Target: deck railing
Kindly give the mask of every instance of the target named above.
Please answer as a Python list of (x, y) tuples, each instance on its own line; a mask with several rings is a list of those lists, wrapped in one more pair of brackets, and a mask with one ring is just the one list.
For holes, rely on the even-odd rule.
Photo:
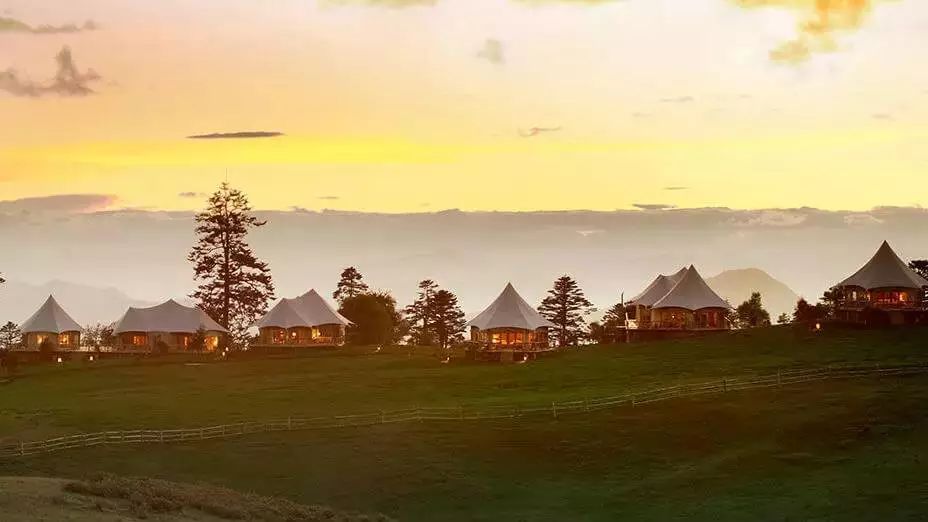
[(418, 408), (326, 417), (289, 417), (285, 419), (242, 422), (183, 429), (159, 429), (117, 430), (78, 434), (37, 441), (22, 441), (14, 443), (0, 444), (0, 458), (18, 458), (72, 449), (111, 445), (179, 443), (246, 436), (251, 434), (287, 431), (331, 429), (414, 422), (475, 421), (497, 419), (513, 419), (532, 416), (557, 418), (561, 416), (625, 407), (636, 407), (669, 400), (722, 394), (738, 391), (788, 386), (832, 379), (920, 375), (928, 373), (928, 362), (897, 366), (831, 366), (823, 368), (787, 370), (769, 374), (716, 379), (699, 383), (682, 384), (604, 397), (558, 402), (513, 405)]

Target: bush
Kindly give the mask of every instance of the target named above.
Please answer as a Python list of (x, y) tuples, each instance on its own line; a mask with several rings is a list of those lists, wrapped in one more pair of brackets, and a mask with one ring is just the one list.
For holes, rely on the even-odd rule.
[(161, 355), (167, 355), (169, 352), (169, 346), (163, 341), (159, 339), (155, 344), (155, 353)]
[(19, 361), (17, 355), (9, 350), (6, 350), (0, 353), (0, 367), (4, 368), (6, 374), (11, 376), (15, 374), (19, 365)]

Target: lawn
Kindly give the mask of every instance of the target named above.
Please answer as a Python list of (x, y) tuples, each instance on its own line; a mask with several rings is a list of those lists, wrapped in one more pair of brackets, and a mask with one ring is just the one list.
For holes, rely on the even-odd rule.
[[(98, 471), (214, 484), (348, 510), (383, 513), (404, 520), (664, 520), (679, 518), (702, 520), (853, 520), (924, 519), (928, 511), (928, 480), (923, 470), (928, 458), (928, 377), (819, 382), (788, 388), (740, 392), (549, 419), (408, 424), (262, 435), (187, 445), (95, 448), (0, 463), (0, 474), (80, 477)], [(901, 363), (927, 360), (926, 331), (853, 332), (837, 331), (813, 336), (786, 328), (717, 337), (638, 345), (589, 348), (524, 365), (440, 364), (427, 354), (409, 356), (400, 350), (377, 354), (361, 349), (288, 360), (241, 361), (204, 365), (110, 362), (100, 366), (29, 369), (23, 377), (0, 388), (1, 428), (10, 438), (109, 428), (193, 426), (240, 419), (361, 412), (413, 406), (539, 402), (615, 394), (660, 385), (791, 368), (851, 363)]]

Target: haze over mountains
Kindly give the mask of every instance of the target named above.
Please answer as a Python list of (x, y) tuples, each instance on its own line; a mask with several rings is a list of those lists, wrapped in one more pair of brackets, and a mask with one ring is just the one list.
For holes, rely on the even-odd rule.
[[(380, 214), (303, 210), (258, 212), (269, 223), (250, 238), (256, 253), (271, 264), (279, 297), (293, 297), (313, 288), (330, 296), (342, 268), (356, 265), (372, 287), (391, 290), (401, 305), (411, 302), (420, 279), (431, 278), (457, 293), (467, 314), (478, 313), (511, 281), (529, 303), (539, 303), (555, 278), (565, 273), (574, 276), (600, 311), (639, 292), (659, 273), (671, 273), (692, 263), (707, 277), (729, 270), (753, 267), (775, 274), (786, 286), (811, 299), (864, 264), (886, 238), (905, 259), (928, 258), (928, 212), (920, 208), (883, 208), (865, 212), (836, 212), (813, 209), (765, 210), (704, 209), (536, 212), (477, 212), (449, 211), (414, 214)], [(190, 294), (193, 287), (192, 270), (185, 258), (194, 240), (192, 213), (136, 210), (96, 211), (109, 196), (87, 196), (0, 203), (0, 270), (8, 280), (40, 285), (55, 279), (101, 288), (117, 288), (121, 296), (113, 299), (113, 309), (100, 308), (93, 320), (114, 320), (134, 299), (153, 303)], [(772, 314), (785, 308), (787, 292), (760, 277), (721, 291), (738, 302), (759, 285), (772, 284), (765, 297)], [(20, 322), (32, 311), (22, 309), (9, 317)], [(783, 303), (774, 300), (774, 290), (783, 293)], [(0, 293), (13, 293), (10, 283)]]
[(729, 270), (706, 280), (712, 289), (735, 307), (749, 299), (753, 292), (760, 292), (765, 309), (770, 313), (773, 323), (783, 313), (791, 315), (800, 296), (782, 282), (777, 280), (762, 270), (754, 268), (747, 269)]

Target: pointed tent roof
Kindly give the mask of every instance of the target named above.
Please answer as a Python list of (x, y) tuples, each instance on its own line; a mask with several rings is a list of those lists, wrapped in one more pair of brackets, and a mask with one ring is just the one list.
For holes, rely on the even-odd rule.
[(730, 304), (713, 291), (694, 267), (690, 266), (684, 275), (668, 294), (654, 304), (652, 308), (680, 308), (694, 311), (707, 308), (720, 308), (731, 309)]
[(848, 287), (852, 286), (861, 287), (868, 290), (876, 288), (910, 288), (919, 289), (928, 285), (928, 281), (907, 266), (899, 257), (885, 240), (882, 245), (868, 263), (853, 275), (837, 285), (837, 287)]
[(274, 327), (281, 328), (308, 327), (331, 324), (351, 325), (351, 321), (340, 314), (318, 293), (313, 289), (301, 296), (291, 299), (284, 298), (254, 325), (259, 328)]
[(476, 327), (482, 330), (497, 328), (515, 328), (527, 330), (534, 330), (544, 327), (552, 328), (556, 326), (545, 318), (533, 308), (520, 296), (510, 282), (509, 282), (497, 299), (485, 310), (467, 323), (466, 327)]
[(114, 328), (114, 333), (133, 332), (155, 332), (194, 333), (201, 329), (227, 333), (228, 331), (211, 318), (202, 310), (196, 307), (187, 307), (171, 299), (157, 306), (146, 308), (137, 308), (131, 307), (116, 324)]
[(676, 284), (680, 281), (687, 272), (687, 268), (684, 267), (674, 274), (668, 276), (661, 274), (639, 295), (629, 300), (628, 304), (644, 306), (652, 306), (671, 291)]
[(33, 333), (37, 332), (48, 333), (78, 332), (82, 330), (81, 326), (57, 303), (53, 296), (49, 296), (43, 305), (30, 318), (25, 321), (21, 327), (22, 333)]

